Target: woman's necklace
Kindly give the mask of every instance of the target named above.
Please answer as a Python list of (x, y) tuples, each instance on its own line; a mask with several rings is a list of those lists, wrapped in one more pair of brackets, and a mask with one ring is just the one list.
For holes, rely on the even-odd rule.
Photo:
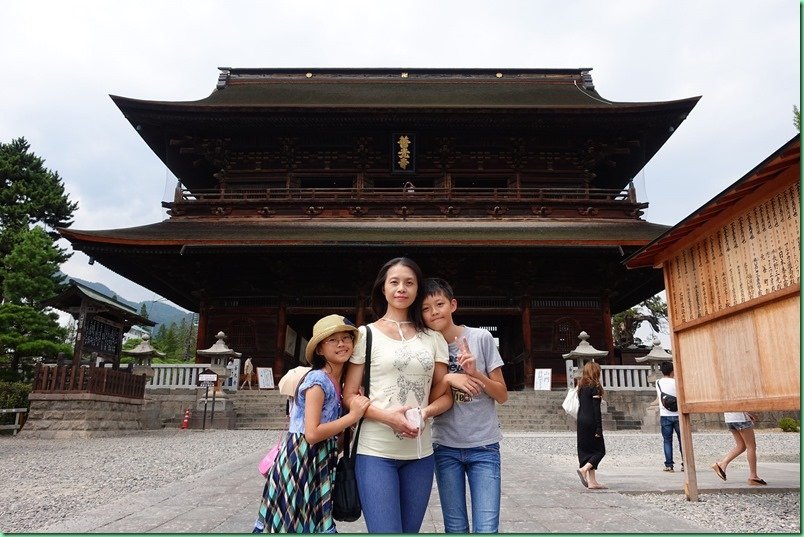
[(402, 326), (404, 324), (414, 324), (410, 321), (398, 321), (390, 319), (384, 317), (380, 319), (380, 320), (395, 324), (397, 328), (399, 334), (402, 341), (406, 340), (403, 333)]

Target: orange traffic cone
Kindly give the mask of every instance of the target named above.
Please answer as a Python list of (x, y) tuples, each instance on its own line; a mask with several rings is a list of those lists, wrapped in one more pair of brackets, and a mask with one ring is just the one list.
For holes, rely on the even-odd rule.
[(181, 427), (181, 429), (187, 429), (189, 424), (190, 410), (186, 408), (184, 418)]

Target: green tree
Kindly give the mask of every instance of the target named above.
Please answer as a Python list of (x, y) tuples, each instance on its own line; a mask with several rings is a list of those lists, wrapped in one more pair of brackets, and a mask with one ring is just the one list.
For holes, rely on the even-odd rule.
[(654, 332), (668, 333), (666, 329), (668, 314), (667, 305), (658, 294), (635, 306), (617, 314), (612, 317), (612, 331), (615, 344), (621, 347), (626, 347), (643, 342), (636, 336), (636, 332), (643, 322), (648, 322)]
[(46, 232), (36, 225), (33, 229), (21, 231), (17, 236), (18, 240), (11, 250), (2, 260), (0, 271), (0, 279), (3, 283), (2, 293), (5, 300), (39, 309), (41, 301), (53, 297), (64, 289), (59, 272), (59, 265), (65, 257), (65, 251), (55, 246)]
[(147, 304), (143, 302), (140, 306), (139, 312), (138, 315), (147, 319), (149, 318), (148, 315), (148, 311), (146, 305)]
[(60, 327), (56, 321), (58, 317), (56, 313), (44, 313), (27, 305), (6, 303), (0, 305), (0, 361), (4, 367), (0, 369), (5, 380), (19, 380), (19, 370), (22, 370), (22, 378), (29, 378), (33, 367), (33, 361), (25, 358), (44, 357), (55, 359), (60, 351), (68, 355), (72, 354), (72, 347), (65, 343), (66, 329)]
[(794, 113), (793, 122), (795, 127), (800, 133), (800, 112), (799, 108), (795, 105), (793, 107), (793, 115)]
[[(60, 227), (69, 227), (72, 223), (73, 214), (77, 209), (77, 203), (70, 201), (59, 174), (44, 167), (44, 160), (30, 152), (30, 144), (23, 138), (17, 138), (8, 143), (0, 143), (0, 259), (5, 258), (20, 239), (21, 234), (28, 231), (30, 227), (36, 224), (42, 225), (54, 241), (58, 238), (53, 228)], [(68, 255), (62, 250), (60, 263), (66, 261)], [(0, 290), (5, 288), (0, 280)]]

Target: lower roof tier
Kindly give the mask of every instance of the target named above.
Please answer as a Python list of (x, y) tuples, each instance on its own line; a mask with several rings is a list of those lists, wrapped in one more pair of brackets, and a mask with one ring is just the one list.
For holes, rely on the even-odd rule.
[(190, 310), (198, 311), (204, 304), (237, 302), (236, 298), (283, 297), (369, 296), (378, 268), (391, 257), (409, 256), (420, 264), (426, 276), (438, 276), (450, 280), (459, 296), (508, 297), (518, 303), (520, 297), (595, 297), (609, 300), (613, 313), (629, 307), (663, 289), (662, 272), (652, 269), (627, 270), (621, 260), (660, 235), (667, 227), (642, 221), (544, 220), (479, 222), (475, 221), (375, 221), (243, 219), (231, 220), (173, 218), (156, 224), (115, 230), (86, 231), (65, 229), (59, 230), (74, 246), (104, 266)]

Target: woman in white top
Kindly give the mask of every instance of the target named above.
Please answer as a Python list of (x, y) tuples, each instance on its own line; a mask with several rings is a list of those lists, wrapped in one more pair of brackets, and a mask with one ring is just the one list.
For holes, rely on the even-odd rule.
[(741, 453), (746, 452), (749, 469), (748, 484), (754, 486), (768, 485), (764, 480), (758, 477), (757, 472), (756, 441), (752, 423), (757, 420), (754, 415), (744, 412), (725, 412), (724, 417), (727, 426), (735, 439), (735, 445), (723, 458), (712, 465), (712, 469), (721, 479), (726, 480), (726, 469), (729, 463)]
[(368, 533), (418, 533), (429, 501), (434, 475), (434, 460), (428, 419), (447, 410), (452, 405), (452, 398), (447, 394), (433, 402), (429, 402), (431, 386), (436, 385), (447, 372), (448, 356), (447, 343), (441, 335), (425, 328), (422, 315), (422, 272), (416, 263), (406, 258), (395, 258), (386, 263), (379, 272), (371, 293), (371, 307), (380, 319), (376, 322), (360, 328), (361, 337), (354, 350), (344, 383), (344, 400), (347, 406), (360, 391), (363, 377), (366, 351), (364, 334), (370, 329), (372, 333), (372, 345), (370, 355), (369, 397), (372, 401), (360, 430), (355, 467), (356, 477)]

